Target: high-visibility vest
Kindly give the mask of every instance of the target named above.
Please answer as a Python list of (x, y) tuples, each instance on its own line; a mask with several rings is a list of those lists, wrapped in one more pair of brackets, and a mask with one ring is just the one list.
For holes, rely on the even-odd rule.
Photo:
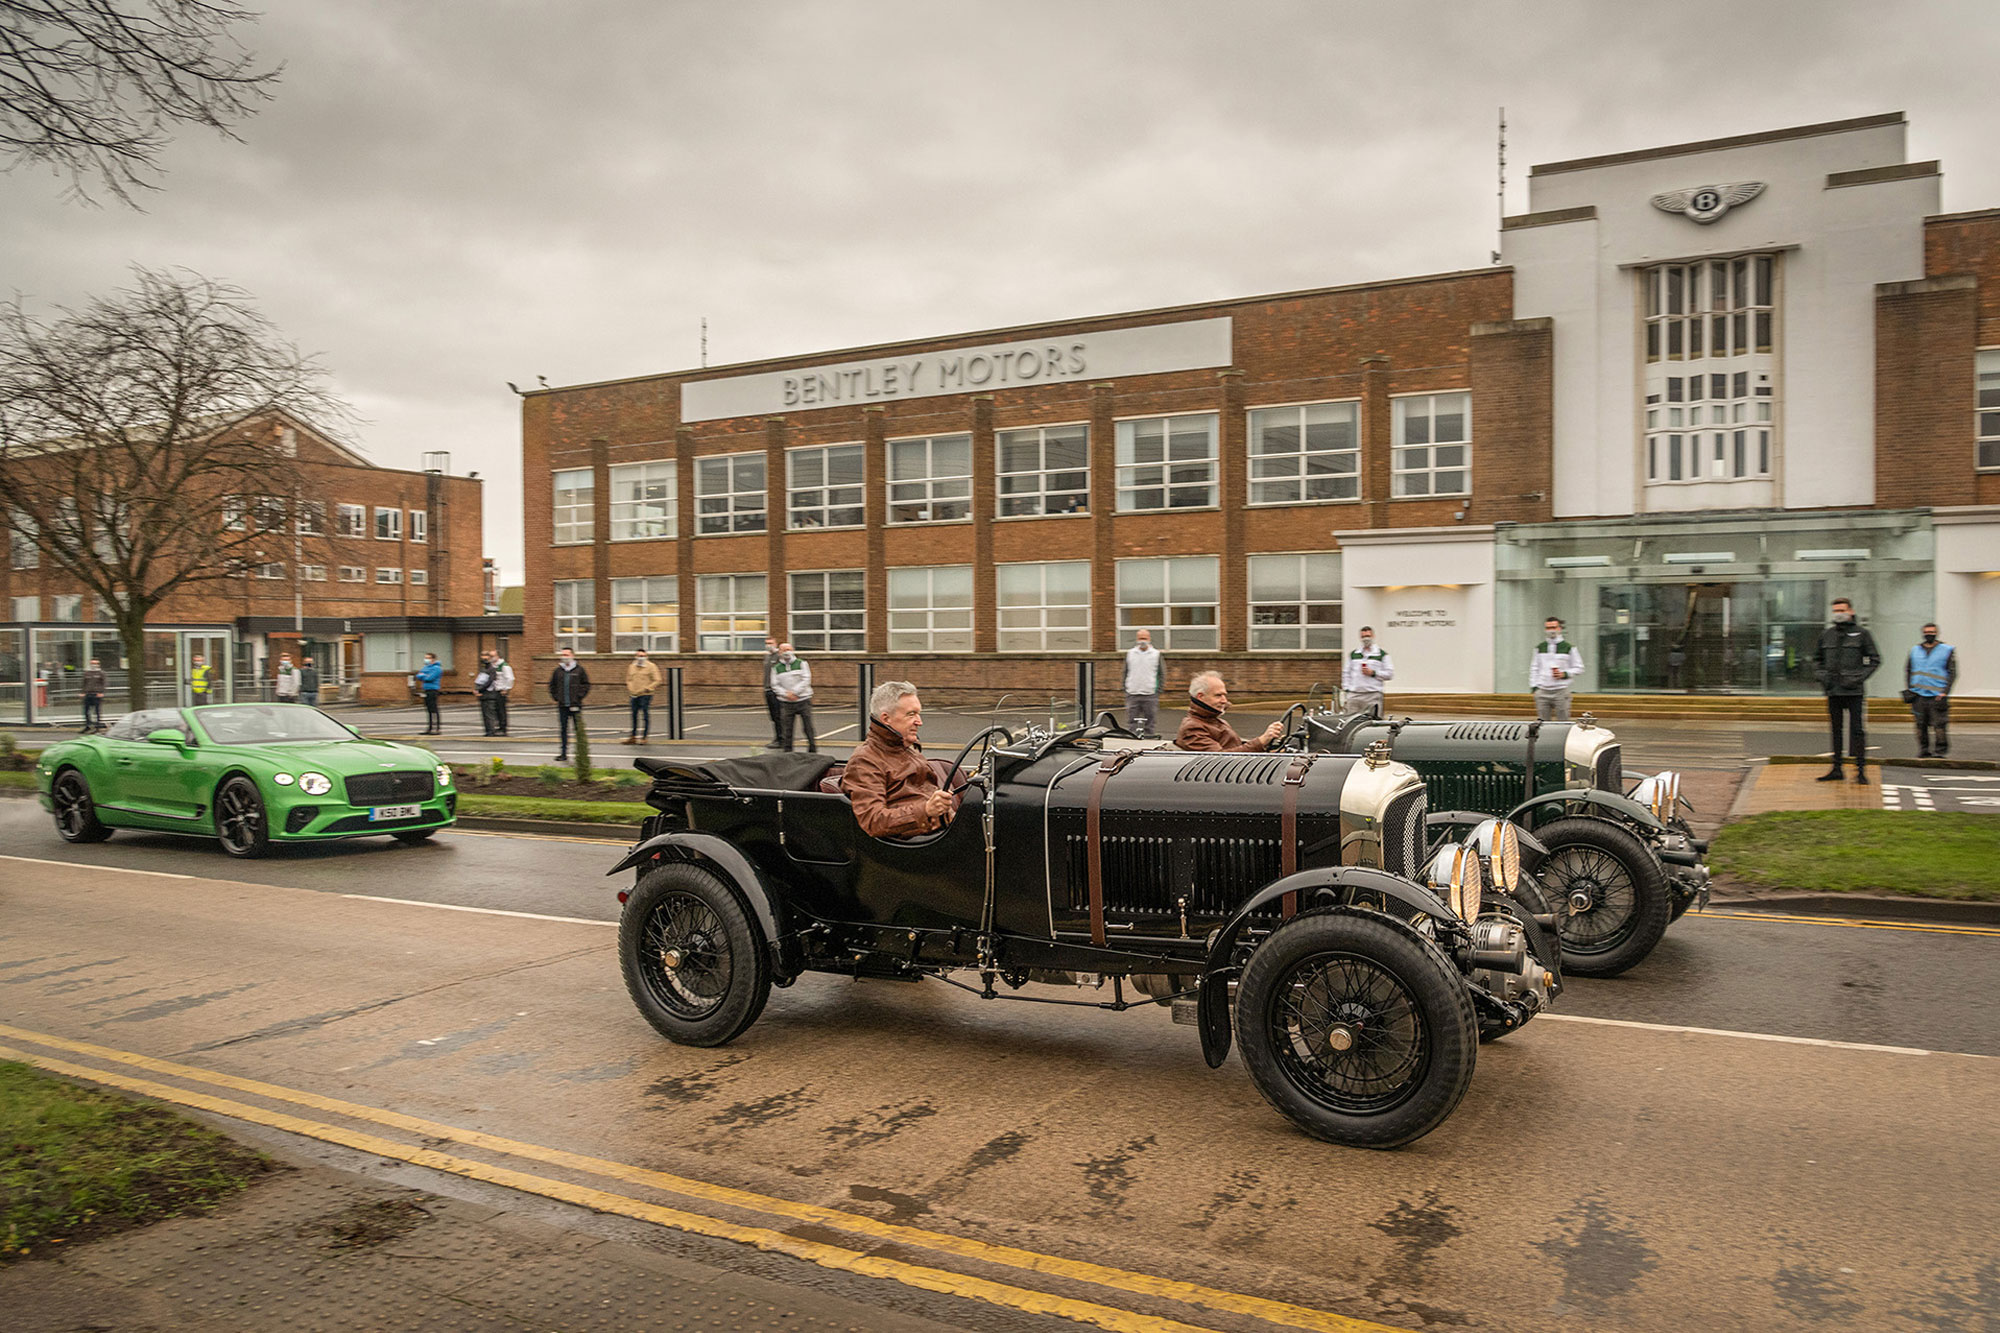
[(1927, 650), (1921, 645), (1913, 646), (1910, 653), (1909, 674), (1909, 688), (1915, 693), (1933, 697), (1945, 694), (1948, 688), (1947, 666), (1954, 650), (1951, 645), (1940, 643)]
[(190, 682), (192, 693), (198, 696), (206, 696), (209, 692), (209, 675), (210, 669), (206, 664), (193, 667), (190, 674)]

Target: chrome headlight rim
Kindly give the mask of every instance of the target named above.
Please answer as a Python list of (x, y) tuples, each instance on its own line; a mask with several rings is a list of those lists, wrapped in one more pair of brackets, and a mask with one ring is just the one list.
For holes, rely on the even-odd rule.
[(298, 779), (298, 787), (304, 794), (312, 796), (323, 796), (329, 794), (333, 788), (332, 779), (325, 774), (314, 771), (310, 771), (300, 775)]
[(1678, 809), (1681, 778), (1677, 771), (1667, 770), (1641, 780), (1633, 790), (1632, 798), (1647, 809), (1654, 817), (1665, 823), (1674, 817)]
[(1521, 876), (1521, 847), (1518, 828), (1509, 820), (1489, 819), (1476, 826), (1469, 840), (1487, 860), (1491, 883), (1501, 892), (1512, 894), (1519, 885)]
[(1446, 905), (1459, 920), (1468, 923), (1477, 919), (1484, 888), (1484, 874), (1478, 849), (1469, 840), (1464, 843), (1453, 843), (1442, 846), (1433, 855), (1426, 870), (1426, 884), (1445, 899)]

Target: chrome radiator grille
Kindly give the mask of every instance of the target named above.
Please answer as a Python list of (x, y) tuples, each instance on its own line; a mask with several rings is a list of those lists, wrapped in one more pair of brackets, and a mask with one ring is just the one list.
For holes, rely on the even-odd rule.
[(350, 776), (344, 779), (348, 803), (356, 805), (373, 805), (430, 800), (434, 793), (436, 776), (433, 772), (419, 770)]
[(1593, 784), (1596, 789), (1618, 793), (1623, 792), (1622, 757), (1620, 745), (1612, 745), (1597, 754)]
[(1426, 794), (1423, 788), (1400, 794), (1393, 800), (1384, 816), (1382, 833), (1384, 869), (1395, 874), (1414, 877), (1422, 863), (1426, 844), (1425, 820), (1427, 811)]

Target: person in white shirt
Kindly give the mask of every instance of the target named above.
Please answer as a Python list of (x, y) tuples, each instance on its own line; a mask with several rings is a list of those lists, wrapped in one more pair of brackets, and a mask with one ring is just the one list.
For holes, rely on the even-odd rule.
[(1376, 646), (1372, 627), (1363, 626), (1360, 631), (1360, 647), (1351, 651), (1344, 662), (1341, 685), (1344, 695), (1344, 712), (1349, 715), (1364, 714), (1378, 718), (1384, 716), (1384, 686), (1395, 674), (1393, 663), (1386, 651)]
[(1531, 660), (1530, 683), (1535, 700), (1538, 719), (1568, 721), (1571, 713), (1571, 693), (1575, 678), (1584, 670), (1584, 662), (1576, 648), (1563, 636), (1564, 621), (1552, 615), (1545, 620), (1545, 640), (1537, 646)]
[(792, 751), (796, 721), (802, 721), (809, 754), (817, 752), (812, 699), (812, 675), (809, 663), (797, 655), (790, 643), (781, 643), (776, 650), (769, 678), (779, 697), (780, 715), (780, 750)]
[(516, 683), (515, 675), (504, 657), (496, 651), (493, 660), (494, 678), (491, 687), (495, 702), (495, 714), (499, 735), (508, 735), (509, 719), (508, 707), (510, 694)]
[(296, 703), (299, 695), (299, 677), (289, 654), (282, 654), (276, 671), (275, 682), (275, 695), (278, 701)]
[(1158, 702), (1163, 683), (1163, 655), (1153, 647), (1149, 630), (1141, 628), (1137, 631), (1135, 644), (1126, 654), (1123, 688), (1126, 698), (1126, 722), (1128, 730), (1141, 737), (1151, 738), (1156, 736)]

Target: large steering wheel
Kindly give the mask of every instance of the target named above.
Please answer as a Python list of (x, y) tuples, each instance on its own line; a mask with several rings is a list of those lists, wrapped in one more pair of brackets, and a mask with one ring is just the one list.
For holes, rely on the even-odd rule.
[(993, 737), (998, 736), (1004, 743), (1012, 740), (1012, 734), (1005, 726), (993, 725), (982, 730), (969, 739), (953, 759), (952, 764), (955, 786), (949, 790), (962, 791), (966, 784), (957, 780), (956, 775), (965, 769), (966, 761), (978, 747), (991, 745)]
[(1281, 735), (1280, 746), (1289, 745), (1293, 735), (1292, 720), (1295, 714), (1302, 716), (1308, 711), (1306, 702), (1292, 704), (1280, 718)]

